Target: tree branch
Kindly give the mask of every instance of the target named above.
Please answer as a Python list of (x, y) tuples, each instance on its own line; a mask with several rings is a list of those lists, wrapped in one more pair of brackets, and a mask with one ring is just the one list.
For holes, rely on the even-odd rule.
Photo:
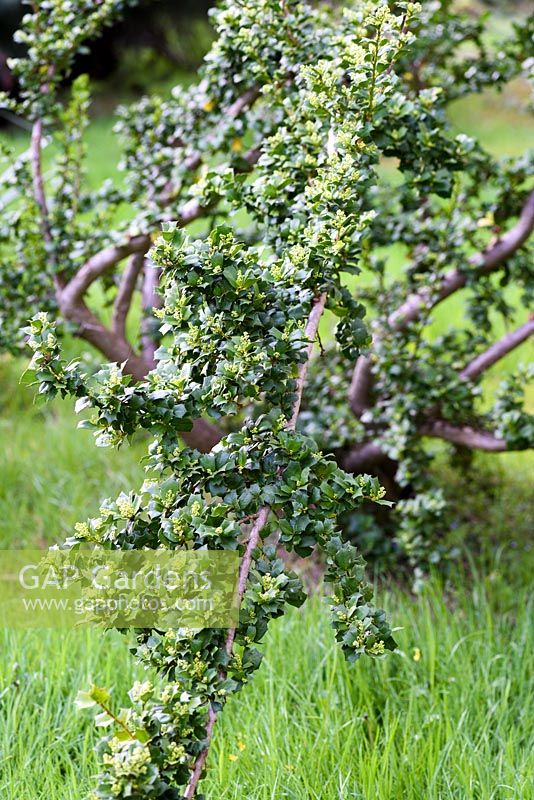
[[(129, 238), (124, 243), (110, 246), (97, 253), (86, 262), (71, 279), (62, 291), (63, 303), (68, 304), (74, 303), (82, 298), (91, 284), (113, 268), (125, 258), (131, 255), (139, 253), (144, 255), (150, 248), (152, 241), (150, 234), (141, 234)], [(177, 218), (173, 215), (166, 215), (161, 218), (161, 222), (176, 221), (179, 227), (184, 227), (203, 216), (209, 209), (201, 205), (196, 199), (193, 198), (186, 202)], [(245, 161), (250, 168), (257, 162), (260, 154), (259, 149), (253, 148), (245, 156)]]
[[(405, 302), (388, 316), (388, 327), (394, 331), (399, 331), (420, 317), (423, 310), (429, 311), (455, 292), (465, 287), (470, 276), (469, 273), (456, 269), (448, 272), (442, 279), (438, 289), (427, 287), (409, 296)], [(516, 225), (502, 237), (491, 245), (484, 253), (471, 257), (468, 262), (475, 267), (472, 274), (476, 278), (486, 275), (495, 269), (525, 243), (534, 229), (534, 191), (527, 199)], [(372, 383), (372, 364), (369, 357), (361, 356), (356, 363), (349, 392), (349, 403), (355, 414), (360, 415), (362, 411), (361, 404)]]
[(419, 428), (421, 435), (439, 438), (473, 449), (477, 449), (490, 452), (503, 452), (509, 449), (506, 442), (489, 432), (475, 429), (468, 426), (457, 427), (444, 420), (436, 420), (436, 421), (425, 423)]
[(124, 244), (111, 246), (92, 256), (78, 271), (64, 288), (61, 294), (61, 307), (68, 307), (76, 305), (83, 297), (90, 285), (127, 256), (139, 253), (144, 255), (151, 245), (150, 236), (144, 234), (129, 238)]
[(315, 299), (305, 330), (304, 334), (309, 343), (306, 348), (306, 360), (301, 364), (297, 380), (296, 391), (296, 398), (294, 404), (292, 417), (286, 426), (286, 430), (295, 430), (301, 406), (303, 390), (314, 345), (317, 334), (319, 323), (325, 308), (326, 298), (326, 293), (322, 293), (319, 297)]
[[(468, 426), (456, 426), (444, 420), (436, 420), (423, 423), (417, 430), (423, 436), (443, 439), (462, 446), (489, 452), (505, 452), (511, 449), (504, 440), (497, 438), (493, 433)], [(366, 442), (340, 455), (339, 463), (346, 471), (355, 473), (374, 468), (388, 458), (377, 442)]]
[(358, 418), (370, 404), (370, 393), (372, 386), (371, 361), (371, 357), (361, 355), (357, 360), (352, 376), (351, 383), (349, 390), (349, 402), (352, 411)]
[[(264, 506), (259, 511), (251, 531), (245, 552), (240, 567), (238, 583), (238, 604), (240, 608), (245, 591), (252, 562), (253, 551), (258, 546), (261, 536), (261, 532), (267, 523), (270, 511), (270, 506)], [(192, 800), (196, 793), (209, 751), (217, 715), (210, 703), (206, 728), (205, 746), (197, 757), (188, 784), (184, 793), (184, 800)], [(228, 656), (232, 655), (236, 629), (230, 629), (226, 638), (225, 649)], [(219, 676), (224, 680), (225, 673), (222, 669)]]
[(342, 468), (348, 472), (354, 473), (369, 469), (384, 460), (388, 458), (377, 442), (366, 442), (358, 445), (349, 451), (341, 454), (339, 461)]
[(534, 315), (527, 322), (515, 330), (508, 333), (502, 338), (470, 362), (460, 373), (460, 377), (466, 380), (474, 380), (498, 361), (504, 357), (534, 334)]
[[(44, 241), (47, 245), (52, 246), (53, 242), (49, 216), (49, 212), (43, 178), (42, 167), (43, 129), (42, 119), (37, 119), (34, 123), (32, 127), (30, 150), (30, 155), (32, 164), (33, 190), (35, 200), (39, 208), (41, 217), (41, 228)], [(57, 296), (61, 290), (64, 282), (62, 277), (56, 270), (54, 273), (54, 285)], [(50, 255), (51, 261), (55, 271), (57, 267), (57, 261), (52, 249)]]
[(31, 137), (31, 154), (33, 177), (33, 186), (34, 196), (41, 213), (41, 225), (43, 237), (47, 243), (51, 243), (52, 239), (49, 221), (49, 215), (44, 186), (42, 171), (42, 135), (43, 128), (41, 119), (37, 119), (33, 125)]
[(113, 332), (123, 337), (126, 337), (126, 319), (131, 306), (133, 296), (137, 283), (138, 278), (144, 266), (145, 258), (142, 253), (137, 253), (131, 256), (122, 276), (117, 295), (114, 305), (112, 317), (112, 328)]
[[(286, 426), (286, 430), (294, 430), (296, 425), (300, 409), (303, 391), (314, 342), (316, 337), (320, 320), (325, 307), (326, 299), (326, 294), (324, 293), (315, 299), (308, 320), (305, 330), (305, 335), (309, 342), (306, 347), (306, 360), (300, 365), (296, 388), (296, 398), (294, 402), (292, 415)], [(240, 568), (238, 586), (239, 607), (245, 592), (253, 557), (253, 552), (259, 543), (263, 529), (267, 523), (271, 508), (266, 504), (258, 512), (251, 530)], [(195, 796), (208, 754), (212, 738), (217, 715), (210, 704), (206, 729), (205, 746), (197, 757), (188, 784), (184, 793), (184, 800), (191, 800)], [(232, 655), (236, 629), (228, 630), (225, 646), (228, 657)], [(222, 670), (220, 674), (224, 680), (225, 674)]]
[(82, 301), (74, 305), (60, 308), (65, 318), (75, 323), (78, 329), (76, 335), (90, 343), (96, 348), (111, 362), (124, 365), (124, 371), (133, 376), (134, 380), (141, 381), (150, 369), (144, 359), (136, 353), (132, 346), (127, 342), (125, 338), (105, 326)]
[[(487, 274), (499, 266), (518, 249), (524, 244), (534, 229), (534, 191), (529, 196), (516, 225), (501, 238), (495, 242), (484, 252), (471, 257), (468, 262), (476, 268), (473, 276), (477, 278)], [(469, 277), (469, 272), (457, 270), (452, 270), (443, 277), (436, 294), (429, 287), (413, 294), (395, 311), (388, 317), (388, 325), (395, 330), (400, 330), (419, 317), (423, 309), (429, 310), (466, 285)]]
[[(125, 243), (108, 247), (91, 257), (78, 271), (69, 282), (62, 292), (63, 298), (63, 303), (69, 304), (74, 303), (82, 298), (92, 283), (112, 269), (121, 261), (129, 255), (138, 254), (145, 255), (151, 246), (152, 240), (150, 234), (141, 234), (129, 238)], [(193, 199), (186, 203), (177, 219), (170, 216), (163, 217), (161, 221), (176, 221), (179, 226), (183, 227), (202, 216), (207, 210)]]
[(209, 452), (222, 439), (222, 433), (220, 429), (203, 418), (200, 418), (193, 421), (193, 426), (191, 431), (187, 432), (180, 432), (180, 436), (188, 446), (197, 449), (202, 452)]

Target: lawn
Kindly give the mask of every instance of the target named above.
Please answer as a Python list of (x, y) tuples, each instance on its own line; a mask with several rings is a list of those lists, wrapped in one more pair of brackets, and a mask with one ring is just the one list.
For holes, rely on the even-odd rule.
[[(347, 666), (334, 644), (321, 600), (316, 597), (303, 612), (293, 612), (267, 636), (266, 660), (252, 686), (231, 700), (218, 726), (211, 754), (207, 798), (221, 800), (333, 800), (355, 798), (370, 800), (475, 798), (484, 800), (531, 798), (534, 776), (531, 680), (534, 631), (532, 600), (524, 588), (511, 595), (498, 566), (486, 578), (466, 581), (471, 588), (443, 593), (438, 581), (431, 583), (416, 601), (397, 588), (381, 597), (402, 629), (398, 631), (399, 651), (383, 660)], [(119, 634), (67, 633), (26, 634), (11, 632), (5, 636), (0, 671), (2, 711), (0, 785), (2, 800), (78, 800), (85, 795), (95, 763), (92, 747), (95, 736), (89, 719), (74, 710), (73, 701), (78, 689), (93, 679), (113, 688), (114, 703), (123, 703), (135, 671)]]
[[(326, 609), (320, 596), (272, 627), (265, 644), (265, 661), (252, 686), (232, 700), (217, 726), (206, 791), (208, 800), (282, 800), (336, 800), (344, 797), (365, 800), (508, 800), (534, 797), (534, 734), (532, 696), (534, 617), (528, 587), (534, 564), (528, 536), (532, 528), (528, 456), (512, 454), (498, 458), (498, 498), (489, 510), (483, 497), (461, 498), (473, 507), (471, 534), (479, 535), (474, 556), (467, 550), (446, 585), (434, 575), (417, 596), (393, 578), (377, 581), (378, 596), (397, 628), (398, 651), (382, 660), (346, 665), (334, 643)], [(98, 736), (89, 717), (74, 710), (73, 698), (92, 681), (112, 689), (114, 704), (121, 706), (136, 672), (123, 637), (113, 633), (0, 631), (0, 795), (3, 800), (78, 800), (88, 792), (96, 765), (93, 747)], [(74, 523), (94, 513), (101, 499), (142, 482), (143, 438), (117, 452), (96, 449), (88, 432), (75, 430), (76, 419), (68, 401), (41, 407), (33, 403), (33, 391), (17, 382), (26, 362), (3, 357), (0, 363), (0, 547), (46, 545), (70, 536)], [(534, 133), (534, 122), (516, 107), (511, 93), (498, 107), (493, 92), (479, 98), (462, 101), (452, 108), (452, 122), (498, 153), (519, 153)], [(108, 117), (96, 119), (89, 132), (91, 176), (95, 182), (109, 174), (117, 154)], [(461, 316), (461, 305), (450, 302), (442, 324)], [(499, 367), (505, 369), (528, 355), (524, 350)], [(476, 462), (483, 475), (490, 460)], [(24, 148), (23, 138), (15, 137), (16, 147)], [(491, 386), (502, 374), (494, 369)]]

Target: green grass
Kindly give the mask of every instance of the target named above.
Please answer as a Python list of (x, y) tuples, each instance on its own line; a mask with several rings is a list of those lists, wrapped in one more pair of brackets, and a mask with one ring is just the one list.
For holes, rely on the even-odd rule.
[[(267, 638), (265, 662), (253, 684), (230, 702), (217, 727), (207, 783), (207, 800), (312, 800), (336, 800), (340, 798), (428, 800), (529, 798), (534, 784), (534, 732), (532, 724), (531, 677), (534, 624), (532, 601), (525, 587), (511, 597), (497, 564), (488, 577), (465, 581), (469, 588), (444, 593), (438, 581), (431, 582), (416, 601), (397, 588), (382, 598), (402, 630), (398, 631), (399, 651), (381, 661), (368, 661), (348, 667), (334, 643), (325, 608), (318, 598), (273, 626)], [(2, 635), (3, 656), (0, 669), (0, 705), (3, 721), (0, 736), (0, 789), (3, 800), (79, 800), (89, 788), (96, 765), (93, 746), (97, 737), (88, 717), (74, 710), (73, 703), (77, 690), (94, 680), (113, 689), (114, 704), (119, 708), (136, 673), (120, 635), (72, 632), (31, 634), (12, 632)]]
[(46, 546), (63, 540), (72, 533), (74, 523), (96, 512), (103, 496), (114, 496), (123, 489), (139, 485), (142, 479), (142, 468), (138, 462), (146, 450), (141, 440), (129, 448), (117, 451), (95, 448), (92, 435), (87, 431), (75, 429), (78, 423), (70, 401), (58, 401), (48, 405), (36, 404), (34, 391), (19, 382), (24, 363), (3, 358), (0, 366), (0, 547), (17, 547)]

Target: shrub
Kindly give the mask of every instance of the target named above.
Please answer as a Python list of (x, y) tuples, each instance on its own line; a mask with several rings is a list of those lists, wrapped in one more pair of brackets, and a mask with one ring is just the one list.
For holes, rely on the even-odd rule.
[[(262, 660), (256, 648), (270, 620), (304, 599), (299, 581), (277, 558), (273, 540), (302, 556), (321, 549), (327, 562), (336, 635), (349, 660), (395, 647), (384, 613), (374, 608), (359, 554), (340, 534), (339, 519), (363, 503), (386, 503), (378, 481), (360, 472), (378, 473), (396, 500), (396, 542), (412, 559), (435, 558), (436, 547), (428, 538), (445, 504), (429, 478), (429, 438), (494, 452), (530, 446), (533, 422), (521, 407), (522, 377), (511, 375), (491, 407), (481, 405), (480, 378), (490, 366), (533, 333), (533, 319), (494, 342), (494, 316), (511, 317), (515, 307), (504, 290), (512, 285), (527, 304), (532, 286), (527, 239), (534, 225), (531, 158), (497, 161), (471, 138), (451, 131), (445, 114), (450, 100), (490, 85), (503, 87), (528, 64), (532, 19), (496, 51), (487, 48), (480, 22), (452, 14), (449, 3), (361, 3), (342, 11), (287, 0), (227, 1), (214, 14), (216, 40), (206, 59), (198, 85), (176, 89), (170, 101), (152, 96), (119, 113), (126, 181), (91, 192), (83, 178), (83, 132), (88, 106), (87, 81), (78, 78), (66, 103), (61, 90), (77, 49), (122, 10), (123, 3), (108, 0), (97, 7), (81, 0), (66, 4), (40, 3), (24, 22), (29, 57), (13, 65), (23, 90), (16, 110), (33, 118), (32, 149), (8, 173), (10, 211), (3, 224), (2, 333), (6, 348), (19, 348), (19, 328), (32, 304), (43, 308), (25, 332), (35, 352), (31, 366), (44, 396), (73, 395), (79, 410), (90, 407), (98, 445), (117, 445), (142, 427), (150, 433), (148, 480), (140, 490), (104, 503), (99, 516), (80, 525), (69, 547), (85, 540), (114, 548), (238, 549), (242, 556), (239, 585), (241, 612), (237, 630), (138, 634), (136, 656), (168, 679), (165, 685), (143, 684), (132, 689), (133, 709), (112, 718), (106, 691), (95, 688), (80, 703), (96, 703), (116, 726), (103, 742), (103, 767), (95, 797), (194, 797), (202, 774), (216, 718), (228, 695), (241, 688)], [(71, 329), (113, 362), (98, 371), (61, 359), (60, 336)], [(431, 336), (432, 309), (461, 289), (466, 299), (465, 324), (437, 338)], [(313, 349), (325, 310), (336, 320), (330, 343), (314, 358)], [(140, 293), (142, 310), (137, 341), (128, 339), (125, 318)], [(43, 134), (56, 139), (52, 174), (42, 175)], [(392, 281), (385, 264), (391, 247), (403, 257), (404, 273)], [(92, 290), (97, 281), (111, 309), (110, 325)], [(179, 230), (199, 219), (206, 221), (195, 239)], [(116, 213), (126, 202), (134, 217), (121, 226)], [(383, 158), (394, 159), (395, 169), (383, 169)], [(370, 308), (372, 338), (363, 320)]]

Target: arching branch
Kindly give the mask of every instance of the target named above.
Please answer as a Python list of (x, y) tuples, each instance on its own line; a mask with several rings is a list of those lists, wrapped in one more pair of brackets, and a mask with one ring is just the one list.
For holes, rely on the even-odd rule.
[[(474, 269), (473, 277), (478, 278), (491, 272), (517, 251), (527, 240), (534, 229), (534, 191), (529, 196), (524, 206), (518, 221), (514, 227), (482, 253), (471, 257), (468, 261)], [(413, 294), (395, 311), (388, 317), (388, 325), (395, 330), (400, 330), (413, 321), (419, 318), (423, 310), (429, 310), (435, 307), (452, 294), (466, 286), (470, 273), (456, 269), (446, 274), (443, 278), (437, 290), (433, 288), (425, 288)]]
[(349, 399), (351, 410), (358, 418), (370, 404), (370, 393), (372, 386), (371, 361), (370, 357), (362, 355), (358, 358), (352, 375), (351, 384), (349, 390)]
[[(436, 420), (423, 423), (418, 430), (419, 435), (438, 438), (472, 449), (490, 452), (504, 452), (512, 450), (507, 443), (490, 432), (468, 426), (456, 426), (444, 420)], [(387, 455), (382, 449), (379, 443), (369, 441), (356, 446), (347, 452), (341, 453), (338, 459), (340, 466), (347, 471), (355, 473), (367, 470), (375, 471), (379, 465), (388, 459)]]
[[(61, 296), (61, 303), (66, 305), (73, 304), (84, 296), (91, 284), (110, 271), (125, 258), (131, 255), (139, 253), (145, 255), (150, 248), (152, 241), (150, 234), (141, 234), (129, 238), (123, 243), (108, 247), (91, 257), (76, 273), (62, 291)], [(183, 227), (204, 216), (209, 209), (201, 205), (196, 199), (190, 199), (183, 207), (178, 216), (171, 214), (162, 216), (160, 222), (176, 221), (179, 227)], [(259, 149), (253, 148), (245, 155), (245, 162), (248, 168), (252, 168), (259, 158), (260, 153)]]
[(51, 242), (51, 237), (48, 207), (45, 192), (42, 171), (42, 140), (43, 132), (42, 119), (37, 119), (32, 127), (31, 142), (31, 155), (33, 178), (33, 187), (35, 200), (40, 210), (41, 216), (41, 226), (44, 238), (47, 243)]
[(126, 319), (129, 312), (139, 276), (143, 268), (145, 258), (142, 253), (137, 253), (131, 256), (122, 276), (114, 305), (112, 319), (112, 328), (113, 332), (121, 336), (126, 336)]
[(122, 244), (110, 246), (91, 257), (70, 280), (61, 293), (60, 304), (61, 308), (74, 306), (85, 294), (93, 282), (113, 268), (125, 258), (136, 253), (145, 254), (149, 248), (151, 243), (150, 235), (140, 235), (131, 238)]
[(460, 373), (460, 377), (467, 380), (473, 380), (477, 378), (494, 364), (504, 357), (534, 334), (534, 315), (531, 319), (515, 330), (508, 333), (498, 341), (470, 362)]
[(78, 336), (88, 342), (101, 352), (109, 361), (124, 365), (124, 372), (131, 374), (136, 381), (142, 380), (148, 372), (147, 365), (143, 358), (136, 353), (134, 349), (124, 336), (118, 335), (112, 330), (104, 325), (88, 307), (82, 300), (73, 306), (65, 307), (61, 309), (66, 319), (76, 322)]
[(370, 441), (356, 446), (350, 450), (341, 454), (338, 460), (341, 466), (345, 471), (356, 473), (371, 469), (377, 464), (386, 459), (387, 455), (383, 451), (378, 443)]
[(458, 427), (451, 424), (444, 420), (436, 420), (436, 421), (425, 423), (420, 428), (420, 433), (425, 436), (440, 438), (465, 447), (491, 452), (503, 452), (510, 449), (505, 441), (496, 437), (493, 433), (464, 426)]
[[(394, 331), (399, 331), (420, 317), (423, 311), (429, 311), (453, 294), (466, 286), (470, 273), (456, 269), (447, 272), (437, 287), (426, 287), (410, 295), (405, 302), (388, 316), (388, 327)], [(485, 251), (470, 258), (469, 262), (473, 268), (471, 275), (477, 278), (490, 273), (499, 266), (526, 242), (534, 229), (534, 191), (527, 199), (517, 223), (512, 228)], [(362, 411), (362, 398), (366, 397), (372, 380), (372, 364), (369, 357), (363, 356), (357, 360), (349, 392), (349, 405), (356, 415), (360, 415)]]

